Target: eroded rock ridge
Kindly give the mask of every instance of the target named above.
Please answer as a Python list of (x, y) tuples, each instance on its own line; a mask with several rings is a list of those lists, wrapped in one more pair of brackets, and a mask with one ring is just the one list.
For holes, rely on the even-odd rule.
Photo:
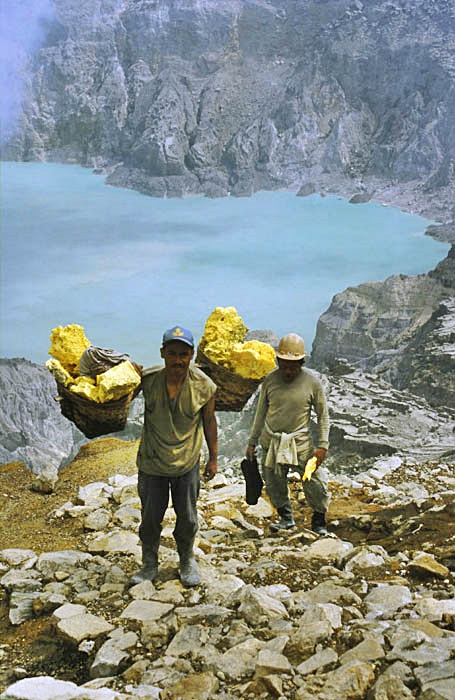
[(56, 0), (55, 22), (48, 23), (47, 40), (30, 63), (21, 118), (5, 152), (12, 159), (75, 162), (107, 172), (109, 183), (159, 196), (203, 193), (211, 196), (248, 195), (259, 189), (301, 188), (301, 194), (331, 190), (355, 196), (353, 201), (367, 201), (371, 196), (433, 214), (445, 226), (440, 235), (453, 235), (452, 201), (455, 152), (452, 116), (455, 112), (454, 7), (449, 0), (427, 0), (423, 2), (339, 0), (296, 2), (292, 0), (253, 1), (121, 0), (95, 1)]
[(390, 277), (383, 282), (368, 282), (345, 290), (334, 297), (329, 308), (319, 319), (311, 356), (312, 366), (329, 372), (335, 358), (343, 358), (357, 368), (380, 375), (398, 389), (406, 389), (425, 398), (434, 406), (455, 408), (455, 246), (452, 246), (446, 258), (427, 274), (413, 276), (399, 275)]

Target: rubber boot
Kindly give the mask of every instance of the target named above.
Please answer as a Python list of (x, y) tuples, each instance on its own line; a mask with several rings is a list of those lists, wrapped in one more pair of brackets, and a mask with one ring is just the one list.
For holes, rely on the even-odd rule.
[(327, 535), (328, 531), (326, 525), (325, 512), (320, 512), (314, 511), (312, 515), (311, 526), (312, 531), (319, 535)]
[(277, 509), (278, 513), (281, 518), (279, 522), (270, 524), (269, 528), (273, 532), (278, 532), (284, 530), (289, 530), (295, 527), (295, 523), (290, 505), (287, 505)]
[(149, 581), (153, 582), (158, 576), (158, 546), (154, 546), (149, 544), (142, 544), (142, 568), (130, 578), (130, 585), (135, 585), (145, 581)]
[(199, 585), (201, 580), (198, 566), (194, 557), (193, 548), (192, 543), (191, 546), (178, 548), (180, 564), (180, 570), (179, 572), (182, 585), (186, 588), (194, 587)]

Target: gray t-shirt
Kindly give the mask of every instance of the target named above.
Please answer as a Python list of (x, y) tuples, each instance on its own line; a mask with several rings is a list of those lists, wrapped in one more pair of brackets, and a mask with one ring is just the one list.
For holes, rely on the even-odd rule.
[(202, 447), (203, 437), (202, 409), (216, 392), (216, 385), (201, 369), (191, 365), (180, 392), (174, 400), (170, 400), (167, 389), (165, 368), (161, 366), (149, 368), (143, 371), (142, 380), (142, 387), (145, 403), (143, 432), (137, 458), (138, 469), (146, 474), (168, 476), (178, 476), (190, 471), (198, 461)]

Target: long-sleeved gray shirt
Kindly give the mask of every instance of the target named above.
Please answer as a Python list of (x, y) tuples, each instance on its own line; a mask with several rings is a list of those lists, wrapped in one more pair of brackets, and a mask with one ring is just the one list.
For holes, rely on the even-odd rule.
[(260, 444), (267, 451), (272, 438), (272, 433), (298, 433), (295, 438), (299, 461), (304, 461), (313, 448), (310, 427), (310, 419), (312, 408), (316, 412), (318, 428), (318, 447), (328, 449), (329, 431), (330, 427), (327, 403), (322, 385), (318, 378), (309, 370), (302, 368), (300, 375), (288, 384), (283, 380), (278, 369), (271, 372), (263, 381), (249, 442), (250, 446)]

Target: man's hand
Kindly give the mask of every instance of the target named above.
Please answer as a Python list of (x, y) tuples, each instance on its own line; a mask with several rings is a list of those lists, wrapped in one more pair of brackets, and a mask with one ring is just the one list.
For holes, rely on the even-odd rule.
[(204, 479), (208, 481), (212, 479), (215, 475), (217, 472), (217, 460), (215, 459), (211, 459), (209, 458), (205, 467), (204, 474), (203, 472)]
[(248, 445), (248, 447), (246, 453), (246, 459), (251, 462), (254, 459), (255, 455), (256, 446), (254, 445)]
[(313, 456), (316, 457), (317, 461), (317, 466), (319, 466), (324, 460), (327, 454), (327, 450), (323, 448), (315, 448), (313, 452)]

